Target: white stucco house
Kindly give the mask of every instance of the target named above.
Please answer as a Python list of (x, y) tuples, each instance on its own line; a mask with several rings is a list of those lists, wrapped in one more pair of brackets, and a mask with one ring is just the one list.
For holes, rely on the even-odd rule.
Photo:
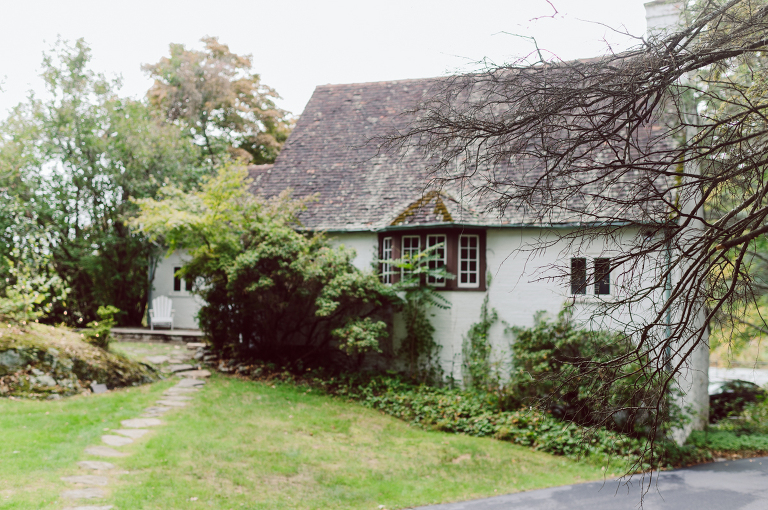
[[(573, 303), (586, 315), (597, 300), (612, 299), (624, 286), (620, 270), (607, 271), (615, 248), (601, 240), (582, 247), (578, 253), (571, 253), (565, 242), (555, 242), (546, 250), (533, 253), (520, 249), (545, 235), (555, 237), (575, 227), (568, 218), (545, 224), (530, 219), (523, 209), (508, 208), (504, 214), (488, 213), (477, 199), (464, 197), (460, 189), (429, 190), (426, 186), (428, 179), (425, 160), (415, 152), (396, 156), (379, 153), (369, 139), (382, 135), (402, 120), (401, 114), (428, 93), (435, 80), (423, 79), (356, 84), (318, 86), (275, 164), (250, 167), (254, 193), (270, 197), (290, 187), (295, 197), (319, 196), (300, 216), (304, 228), (327, 232), (334, 242), (356, 249), (355, 265), (362, 270), (380, 269), (385, 282), (394, 283), (401, 276), (385, 264), (376, 269), (374, 260), (398, 258), (436, 244), (442, 244), (443, 264), (457, 279), (433, 283), (451, 303), (450, 309), (434, 311), (435, 339), (442, 345), (440, 361), (444, 372), (460, 380), (462, 344), (470, 325), (478, 321), (486, 294), (501, 320), (490, 334), (496, 355), (503, 358), (510, 341), (501, 322), (521, 326), (532, 326), (536, 312), (543, 311), (556, 316), (566, 303)], [(200, 299), (190, 294), (188, 284), (173, 275), (183, 264), (183, 253), (176, 253), (158, 262), (151, 295), (168, 295), (174, 302), (176, 327), (195, 328)], [(708, 353), (701, 352), (685, 389), (693, 402), (706, 401)], [(677, 2), (662, 1), (646, 4), (650, 28), (672, 24), (677, 18)], [(570, 276), (554, 274), (554, 266), (570, 267)], [(641, 226), (628, 227), (624, 235), (633, 237), (639, 234)], [(627, 316), (605, 317), (606, 323), (632, 320)]]

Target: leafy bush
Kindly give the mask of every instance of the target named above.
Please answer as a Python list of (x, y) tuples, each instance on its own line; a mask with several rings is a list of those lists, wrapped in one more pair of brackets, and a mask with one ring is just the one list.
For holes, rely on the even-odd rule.
[(86, 329), (83, 333), (85, 340), (92, 345), (107, 350), (111, 339), (111, 331), (116, 323), (115, 316), (120, 313), (119, 309), (110, 305), (108, 306), (100, 306), (97, 311), (100, 320), (89, 322)]
[(165, 191), (164, 200), (139, 200), (142, 213), (133, 224), (174, 250), (186, 248), (192, 260), (181, 269), (181, 276), (196, 283), (194, 290), (205, 302), (199, 313), (199, 324), (217, 350), (230, 352), (233, 357), (262, 359), (305, 366), (327, 363), (361, 362), (365, 353), (380, 350), (379, 342), (387, 336), (386, 318), (397, 298), (393, 289), (381, 283), (375, 274), (358, 270), (351, 264), (356, 252), (343, 247), (333, 248), (324, 235), (299, 231), (296, 215), (305, 203), (291, 200), (288, 192), (269, 200), (258, 199), (250, 191), (246, 168), (226, 166), (213, 178), (207, 180), (200, 192), (186, 193), (171, 187)]
[(745, 451), (758, 452), (768, 452), (768, 434), (745, 433), (741, 434), (728, 430), (723, 430), (711, 429), (707, 431), (693, 431), (688, 439), (687, 443), (695, 447), (717, 452), (741, 452)]
[[(571, 319), (571, 312), (565, 308), (555, 321), (549, 321), (538, 315), (532, 328), (515, 327), (509, 328), (516, 338), (512, 347), (513, 367), (507, 393), (512, 401), (518, 404), (542, 406), (558, 417), (587, 425), (604, 425), (627, 432), (646, 433), (654, 418), (647, 403), (666, 402), (662, 373), (649, 365), (647, 357), (636, 350), (629, 340), (619, 334), (603, 331), (591, 331), (575, 327)], [(665, 414), (663, 422), (669, 423), (671, 414)], [(613, 363), (618, 358), (622, 363)]]
[(7, 257), (3, 257), (4, 265), (5, 280), (0, 286), (0, 319), (12, 322), (24, 324), (36, 321), (46, 316), (54, 304), (65, 299), (70, 290), (57, 275), (49, 276), (49, 260), (38, 256), (33, 258), (32, 264), (15, 263)]

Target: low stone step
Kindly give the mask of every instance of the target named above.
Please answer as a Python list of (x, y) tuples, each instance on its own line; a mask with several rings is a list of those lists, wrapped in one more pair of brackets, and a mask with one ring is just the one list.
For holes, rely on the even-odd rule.
[(113, 448), (106, 446), (90, 446), (85, 449), (86, 454), (103, 457), (122, 457), (127, 456), (127, 454), (113, 449)]
[(93, 499), (102, 498), (106, 497), (106, 493), (103, 489), (95, 488), (85, 488), (81, 489), (75, 489), (63, 491), (61, 494), (62, 497), (68, 499)]
[(103, 435), (101, 438), (104, 443), (110, 446), (117, 446), (115, 447), (124, 446), (133, 443), (133, 440), (127, 437), (120, 436), (116, 435)]
[(133, 419), (129, 419), (121, 421), (121, 426), (128, 428), (140, 428), (156, 426), (162, 424), (161, 420), (154, 418), (137, 418)]
[(193, 400), (192, 397), (179, 395), (165, 395), (163, 399), (161, 400), (165, 401), (184, 402)]
[(81, 461), (77, 463), (81, 468), (95, 470), (99, 471), (106, 470), (114, 469), (115, 467), (114, 465), (108, 462), (100, 461)]
[(203, 369), (197, 370), (192, 370), (180, 372), (176, 372), (177, 377), (190, 378), (197, 378), (195, 379), (203, 378), (207, 378), (211, 376), (211, 372), (207, 370)]
[(108, 483), (108, 478), (103, 476), (93, 475), (78, 475), (76, 476), (61, 477), (61, 480), (70, 483), (87, 485), (92, 486), (106, 486)]
[(177, 364), (166, 367), (163, 371), (171, 373), (176, 373), (186, 371), (194, 370), (196, 368), (192, 365), (188, 364)]
[(146, 434), (150, 430), (144, 429), (119, 429), (117, 430), (113, 430), (114, 433), (134, 439), (139, 438)]
[(67, 507), (62, 510), (111, 510), (115, 507), (113, 505), (99, 506), (95, 506), (89, 505), (89, 506)]
[(144, 358), (147, 362), (154, 364), (158, 364), (158, 365), (169, 361), (169, 356), (161, 355), (158, 355), (154, 356), (148, 356)]
[(188, 395), (196, 393), (199, 389), (195, 387), (179, 387), (175, 386), (163, 392), (163, 395), (170, 396)]
[(170, 406), (151, 406), (147, 408), (146, 408), (144, 414), (149, 413), (157, 414), (159, 415), (164, 413), (172, 409)]
[(205, 383), (205, 381), (199, 379), (191, 378), (187, 378), (189, 379), (184, 379), (175, 385), (173, 388), (187, 388), (199, 386), (203, 386)]
[(174, 407), (185, 407), (187, 404), (184, 402), (176, 401), (174, 400), (164, 399), (162, 400), (158, 400), (157, 403), (158, 404), (165, 406)]

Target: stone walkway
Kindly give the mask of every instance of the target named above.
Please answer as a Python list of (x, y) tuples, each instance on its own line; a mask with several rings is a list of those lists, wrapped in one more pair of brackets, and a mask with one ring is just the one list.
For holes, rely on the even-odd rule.
[[(196, 369), (190, 365), (185, 365), (183, 370), (175, 370), (187, 356), (179, 355), (176, 359), (150, 360), (155, 363), (172, 363), (165, 371), (181, 377), (181, 381), (164, 392), (162, 398), (145, 410), (140, 417), (121, 421), (121, 428), (104, 435), (101, 438), (103, 444), (90, 446), (85, 449), (86, 455), (113, 460), (130, 455), (118, 449), (127, 445), (149, 432), (149, 428), (164, 425), (159, 418), (169, 411), (186, 406), (192, 399), (191, 395), (206, 383), (202, 379), (210, 376), (209, 371)], [(110, 482), (109, 474), (118, 474), (116, 465), (111, 462), (103, 460), (85, 460), (77, 463), (83, 475), (63, 477), (61, 479), (72, 487), (62, 492), (61, 497), (75, 506), (68, 506), (63, 510), (114, 510), (114, 505), (79, 505), (90, 500), (102, 500), (108, 496), (107, 489)]]

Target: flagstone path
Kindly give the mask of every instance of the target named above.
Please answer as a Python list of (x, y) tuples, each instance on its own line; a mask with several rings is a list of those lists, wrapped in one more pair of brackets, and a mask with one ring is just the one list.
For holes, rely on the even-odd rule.
[[(147, 427), (156, 427), (164, 424), (158, 417), (172, 410), (184, 407), (192, 400), (191, 395), (206, 383), (202, 378), (211, 376), (209, 372), (204, 370), (195, 370), (191, 365), (187, 365), (190, 376), (183, 372), (175, 373), (183, 378), (174, 386), (166, 390), (156, 404), (146, 409), (140, 418), (121, 420), (121, 429), (112, 430), (110, 434), (103, 435), (101, 439), (104, 444), (88, 446), (84, 451), (90, 456), (104, 458), (118, 458), (130, 455), (115, 448), (130, 444), (150, 431)], [(79, 505), (78, 501), (103, 499), (108, 496), (109, 474), (116, 469), (115, 463), (99, 460), (86, 460), (77, 463), (81, 470), (89, 474), (63, 477), (61, 479), (72, 487), (60, 493), (63, 499), (74, 502), (77, 506), (68, 506), (63, 510), (111, 510), (116, 508), (112, 505)], [(165, 359), (156, 361), (163, 363), (170, 360)]]

